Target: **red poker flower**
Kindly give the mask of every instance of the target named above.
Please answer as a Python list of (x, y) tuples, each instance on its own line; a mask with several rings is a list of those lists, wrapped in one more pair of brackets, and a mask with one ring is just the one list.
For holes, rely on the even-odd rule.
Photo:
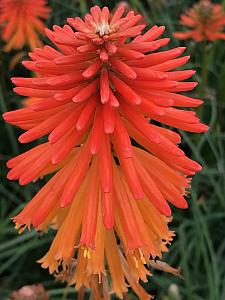
[(123, 17), (124, 6), (120, 6), (111, 16), (108, 9), (94, 6), (83, 22), (80, 18), (69, 18), (65, 27), (54, 26), (52, 31), (46, 29), (46, 34), (56, 47), (45, 46), (34, 50), (30, 55), (31, 61), (23, 61), (24, 66), (38, 75), (33, 78), (12, 78), (13, 83), (18, 86), (13, 90), (20, 95), (37, 98), (24, 108), (4, 114), (5, 120), (27, 131), (18, 138), (21, 143), (26, 143), (47, 135), (49, 140), (10, 160), (7, 166), (12, 169), (8, 174), (9, 179), (19, 181), (22, 186), (52, 173), (51, 179), (37, 194), (19, 215), (15, 216), (16, 227), (21, 231), (32, 225), (38, 230), (46, 231), (50, 226), (56, 229), (57, 233), (49, 251), (40, 261), (44, 268), (49, 268), (50, 273), (58, 273), (61, 265), (63, 272), (57, 276), (67, 279), (70, 284), (75, 284), (78, 289), (83, 286), (92, 287), (96, 295), (96, 299), (100, 299), (99, 281), (103, 286), (103, 291), (106, 291), (106, 274), (112, 277), (112, 289), (121, 299), (127, 291), (126, 280), (140, 299), (151, 299), (138, 282), (139, 278), (145, 282), (149, 272), (145, 267), (153, 258), (160, 257), (167, 249), (166, 245), (171, 242), (174, 233), (168, 230), (167, 224), (170, 220), (171, 210), (168, 202), (180, 208), (187, 208), (187, 203), (184, 197), (190, 187), (190, 176), (202, 169), (200, 165), (186, 157), (183, 151), (176, 145), (180, 143), (180, 135), (167, 128), (158, 126), (155, 121), (184, 130), (195, 132), (203, 132), (207, 130), (207, 126), (200, 123), (195, 113), (182, 107), (198, 107), (203, 101), (178, 94), (192, 89), (196, 86), (195, 82), (181, 81), (193, 76), (194, 70), (175, 71), (189, 60), (189, 56), (180, 57), (186, 48), (179, 48), (159, 52), (155, 51), (169, 43), (169, 38), (159, 38), (165, 28), (156, 26), (142, 34), (145, 25), (140, 23), (142, 16), (131, 11)]
[(46, 0), (37, 0), (33, 1), (29, 0), (1, 0), (0, 5), (0, 25), (2, 29), (1, 35), (3, 40), (7, 43), (4, 49), (7, 52), (13, 49), (20, 49), (27, 45), (32, 49), (42, 46), (42, 44), (38, 36), (39, 33), (43, 33), (45, 28), (44, 24), (40, 19), (48, 19), (51, 9), (46, 6), (47, 2)]
[(174, 37), (184, 40), (187, 39), (193, 39), (199, 42), (206, 40), (213, 41), (219, 39), (225, 39), (225, 33), (223, 33), (223, 29), (225, 25), (225, 14), (222, 5), (217, 4), (213, 4), (207, 0), (203, 0), (191, 7), (186, 14), (181, 15), (180, 24), (191, 28), (185, 32), (175, 32)]

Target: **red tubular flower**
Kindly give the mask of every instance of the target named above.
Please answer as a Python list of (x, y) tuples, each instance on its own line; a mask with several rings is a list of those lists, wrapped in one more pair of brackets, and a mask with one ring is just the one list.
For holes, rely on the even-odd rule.
[[(174, 70), (188, 62), (189, 56), (180, 57), (186, 48), (180, 48), (153, 53), (169, 42), (168, 38), (158, 38), (165, 31), (163, 26), (155, 26), (142, 34), (145, 25), (139, 23), (141, 16), (131, 11), (123, 18), (124, 6), (120, 6), (111, 17), (107, 7), (101, 9), (97, 5), (85, 16), (85, 20), (68, 18), (69, 25), (62, 27), (54, 26), (53, 31), (46, 30), (47, 37), (56, 45), (57, 49), (47, 46), (35, 49), (30, 55), (31, 61), (23, 61), (24, 66), (36, 73), (38, 77), (30, 78), (12, 78), (13, 83), (17, 85), (15, 92), (24, 96), (39, 98), (24, 108), (4, 114), (4, 120), (27, 131), (18, 138), (21, 143), (27, 143), (48, 134), (48, 141), (10, 160), (7, 165), (11, 170), (8, 174), (9, 179), (19, 181), (22, 186), (53, 172), (54, 174), (49, 181), (14, 220), (20, 231), (32, 225), (38, 230), (46, 230), (50, 225), (58, 230), (49, 252), (40, 260), (44, 268), (49, 268), (50, 273), (58, 272), (59, 266), (73, 270), (68, 280), (70, 284), (75, 284), (78, 289), (82, 286), (90, 286), (96, 291), (96, 275), (102, 278), (106, 271), (106, 264), (112, 279), (112, 289), (120, 298), (127, 290), (126, 279), (140, 299), (151, 299), (138, 283), (139, 279), (146, 281), (146, 277), (149, 273), (144, 266), (153, 257), (161, 257), (162, 251), (167, 251), (166, 244), (172, 240), (173, 233), (168, 230), (167, 223), (170, 219), (171, 211), (168, 202), (180, 208), (187, 208), (187, 203), (184, 197), (187, 188), (190, 188), (190, 176), (202, 169), (200, 165), (186, 157), (183, 151), (179, 149), (180, 135), (166, 128), (155, 125), (155, 121), (184, 130), (195, 132), (205, 132), (208, 126), (201, 124), (194, 112), (180, 108), (185, 107), (198, 107), (203, 101), (178, 94), (192, 89), (196, 86), (195, 82), (181, 81), (192, 76), (195, 72), (191, 70), (180, 71)], [(133, 141), (140, 145), (143, 149), (134, 146)], [(79, 246), (78, 255), (76, 251), (75, 246)]]
[(225, 25), (225, 14), (222, 5), (217, 4), (213, 4), (207, 0), (203, 0), (191, 7), (186, 14), (181, 15), (180, 24), (188, 27), (192, 29), (185, 32), (175, 32), (174, 37), (184, 40), (187, 39), (193, 39), (199, 42), (206, 40), (213, 41), (219, 39), (225, 39), (225, 33), (223, 33), (223, 29)]
[(1, 35), (3, 40), (7, 43), (4, 49), (7, 52), (13, 49), (19, 49), (23, 48), (27, 44), (32, 49), (42, 46), (42, 44), (38, 37), (38, 33), (43, 33), (45, 27), (41, 19), (48, 19), (51, 9), (48, 7), (46, 7), (46, 0), (37, 0), (33, 1), (29, 0), (1, 0), (0, 5), (0, 26), (2, 26), (2, 30)]

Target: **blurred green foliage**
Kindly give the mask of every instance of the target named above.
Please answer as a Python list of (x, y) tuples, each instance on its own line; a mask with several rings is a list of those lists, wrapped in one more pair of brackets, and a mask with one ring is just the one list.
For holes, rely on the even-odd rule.
[[(205, 105), (199, 111), (205, 123), (210, 124), (210, 132), (201, 135), (182, 133), (183, 139), (181, 147), (193, 158), (203, 165), (203, 171), (196, 175), (192, 183), (192, 192), (189, 198), (189, 210), (183, 211), (174, 209), (174, 219), (171, 225), (177, 234), (168, 254), (163, 257), (167, 262), (176, 267), (180, 266), (184, 280), (167, 274), (153, 271), (154, 275), (145, 286), (148, 291), (156, 295), (155, 299), (166, 300), (225, 300), (225, 201), (224, 197), (225, 193), (225, 121), (224, 117), (225, 109), (225, 41), (216, 41), (215, 43), (207, 45), (207, 59), (204, 65), (208, 74), (208, 80), (204, 95)], [(0, 203), (0, 299), (7, 299), (13, 290), (27, 284), (42, 283), (49, 291), (52, 300), (63, 299), (76, 299), (75, 288), (66, 288), (53, 280), (46, 270), (42, 270), (36, 262), (48, 249), (52, 236), (52, 232), (42, 236), (32, 231), (19, 236), (14, 229), (10, 218), (17, 213), (39, 188), (44, 183), (38, 182), (21, 188), (17, 182), (10, 182), (6, 180), (7, 169), (5, 163), (10, 157), (27, 149), (31, 145), (18, 145), (17, 140), (20, 130), (9, 126), (1, 120), (0, 133), (1, 139), (0, 148), (1, 168)], [(196, 69), (195, 79), (200, 82), (200, 86), (191, 94), (197, 98), (201, 88), (204, 83), (202, 79), (203, 51), (204, 45), (195, 43), (191, 41), (179, 42), (172, 37), (172, 32), (180, 28), (178, 22), (179, 16), (184, 10), (195, 2), (191, 0), (129, 0), (129, 6), (142, 13), (149, 24), (165, 25), (167, 29), (164, 35), (171, 37), (170, 48), (180, 45), (185, 45), (192, 58), (186, 67)], [(107, 5), (112, 9), (119, 1), (95, 0), (97, 1), (50, 0), (49, 4), (53, 9), (51, 17), (46, 24), (50, 28), (53, 24), (64, 25), (67, 17), (82, 16), (94, 4), (102, 6)], [(13, 93), (9, 77), (16, 76), (27, 76), (28, 72), (20, 65), (10, 72), (8, 67), (10, 60), (15, 53), (6, 54), (2, 52), (0, 59), (0, 76), (1, 80), (0, 101), (0, 108), (2, 112), (11, 109), (15, 109), (21, 106), (21, 97)], [(133, 294), (130, 299), (136, 299)], [(219, 1), (225, 5), (225, 1)]]

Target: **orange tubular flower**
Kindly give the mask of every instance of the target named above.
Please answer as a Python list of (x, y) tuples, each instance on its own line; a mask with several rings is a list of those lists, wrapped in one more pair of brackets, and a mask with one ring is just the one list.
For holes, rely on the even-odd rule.
[(216, 4), (212, 4), (209, 0), (204, 0), (196, 4), (190, 9), (186, 15), (181, 15), (180, 24), (191, 28), (192, 29), (185, 32), (175, 32), (174, 37), (184, 40), (187, 39), (193, 39), (199, 42), (206, 40), (213, 41), (219, 39), (225, 39), (225, 33), (222, 32), (225, 25), (225, 14), (222, 5)]
[[(180, 135), (166, 128), (155, 125), (155, 121), (184, 130), (195, 132), (204, 132), (208, 127), (200, 122), (193, 111), (180, 109), (184, 107), (197, 107), (203, 102), (177, 93), (190, 90), (197, 86), (195, 82), (181, 82), (194, 74), (193, 70), (173, 71), (188, 62), (189, 56), (180, 57), (186, 48), (178, 48), (152, 53), (169, 42), (168, 38), (158, 39), (166, 28), (155, 26), (142, 34), (145, 25), (140, 24), (141, 15), (135, 15), (132, 10), (123, 18), (124, 6), (122, 5), (111, 16), (107, 7), (101, 9), (97, 6), (91, 8), (91, 12), (85, 16), (85, 20), (69, 18), (65, 27), (54, 26), (53, 31), (46, 29), (46, 35), (56, 45), (57, 49), (48, 46), (36, 49), (30, 54), (31, 61), (23, 61), (24, 66), (38, 75), (34, 78), (12, 78), (13, 83), (18, 86), (14, 89), (18, 94), (39, 99), (24, 108), (4, 114), (4, 120), (27, 131), (18, 138), (21, 143), (30, 142), (48, 134), (48, 141), (10, 160), (7, 166), (12, 169), (8, 174), (9, 180), (18, 180), (22, 186), (48, 174), (54, 173), (48, 183), (41, 189), (20, 214), (13, 218), (20, 231), (32, 225), (38, 230), (46, 231), (49, 225), (58, 230), (49, 252), (39, 261), (44, 268), (49, 268), (50, 273), (59, 272), (59, 268), (65, 273), (70, 284), (75, 284), (78, 289), (83, 286), (91, 287), (97, 294), (98, 276), (105, 292), (106, 286), (105, 275), (110, 275), (112, 279), (111, 289), (121, 298), (128, 288), (127, 281), (140, 299), (151, 299), (138, 282), (139, 278), (145, 282), (149, 272), (145, 267), (153, 257), (161, 257), (163, 251), (167, 251), (166, 245), (171, 242), (174, 233), (168, 230), (167, 224), (170, 220), (171, 212), (168, 202), (180, 208), (187, 208), (185, 197), (186, 189), (190, 187), (190, 176), (202, 169), (200, 165), (186, 157), (183, 151), (179, 149)], [(141, 145), (143, 149), (133, 146), (133, 141)]]
[(4, 49), (7, 52), (13, 49), (19, 49), (23, 48), (27, 44), (32, 49), (43, 45), (38, 37), (38, 33), (43, 33), (45, 27), (43, 23), (40, 19), (48, 19), (51, 9), (48, 7), (46, 7), (46, 0), (37, 0), (33, 1), (29, 0), (0, 0), (0, 26), (2, 26), (2, 39), (7, 42), (7, 44)]

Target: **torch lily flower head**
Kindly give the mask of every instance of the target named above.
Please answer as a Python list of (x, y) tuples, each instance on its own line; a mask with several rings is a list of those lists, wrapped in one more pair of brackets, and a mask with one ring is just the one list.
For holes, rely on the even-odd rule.
[(201, 123), (194, 112), (181, 107), (198, 107), (202, 101), (178, 93), (194, 89), (196, 82), (181, 81), (192, 76), (195, 72), (191, 70), (175, 70), (188, 61), (189, 56), (181, 56), (185, 49), (181, 47), (159, 52), (155, 51), (168, 44), (169, 38), (160, 38), (165, 28), (161, 26), (154, 26), (142, 34), (145, 25), (140, 22), (142, 15), (135, 15), (133, 11), (123, 16), (125, 6), (121, 5), (112, 16), (106, 6), (102, 10), (97, 6), (93, 7), (83, 20), (79, 18), (68, 18), (68, 24), (62, 27), (54, 26), (52, 31), (47, 29), (46, 34), (56, 47), (45, 46), (30, 53), (31, 61), (23, 61), (24, 66), (38, 75), (33, 78), (12, 78), (13, 83), (17, 86), (14, 91), (20, 95), (37, 98), (21, 109), (3, 114), (5, 120), (27, 131), (18, 138), (21, 143), (28, 143), (48, 134), (48, 141), (10, 160), (7, 165), (11, 170), (8, 174), (9, 180), (18, 180), (22, 186), (52, 173), (51, 178), (29, 203), (22, 212), (13, 218), (20, 233), (27, 227), (34, 226), (37, 230), (46, 231), (50, 226), (56, 229), (57, 233), (49, 251), (39, 262), (52, 273), (57, 273), (60, 278), (66, 278), (70, 284), (75, 284), (78, 289), (83, 286), (90, 287), (96, 292), (100, 281), (103, 286), (103, 294), (107, 287), (107, 275), (111, 276), (112, 282), (111, 288), (121, 299), (130, 285), (140, 299), (150, 299), (137, 280), (147, 281), (146, 276), (150, 274), (148, 268), (153, 258), (161, 257), (175, 234), (168, 229), (167, 223), (171, 220), (171, 210), (168, 203), (180, 208), (187, 208), (185, 197), (190, 186), (190, 176), (202, 169), (199, 164), (186, 157), (183, 151), (179, 149), (180, 135), (167, 128), (158, 126), (158, 122), (180, 129), (195, 132), (203, 132), (207, 130), (207, 126)]
[(225, 39), (225, 34), (223, 31), (225, 24), (225, 14), (222, 5), (212, 3), (208, 0), (202, 0), (191, 8), (189, 10), (186, 14), (181, 15), (180, 24), (188, 27), (191, 29), (184, 32), (175, 32), (174, 37), (184, 40), (187, 39), (193, 39), (198, 42), (205, 41), (213, 41), (219, 39)]
[(51, 9), (46, 6), (46, 0), (37, 0), (33, 1), (29, 0), (1, 0), (0, 5), (0, 21), (1, 33), (2, 39), (7, 43), (4, 49), (7, 53), (13, 49), (20, 49), (27, 45), (32, 49), (42, 46), (42, 44), (38, 36), (39, 33), (43, 33), (45, 28), (44, 24), (40, 19), (48, 19)]

